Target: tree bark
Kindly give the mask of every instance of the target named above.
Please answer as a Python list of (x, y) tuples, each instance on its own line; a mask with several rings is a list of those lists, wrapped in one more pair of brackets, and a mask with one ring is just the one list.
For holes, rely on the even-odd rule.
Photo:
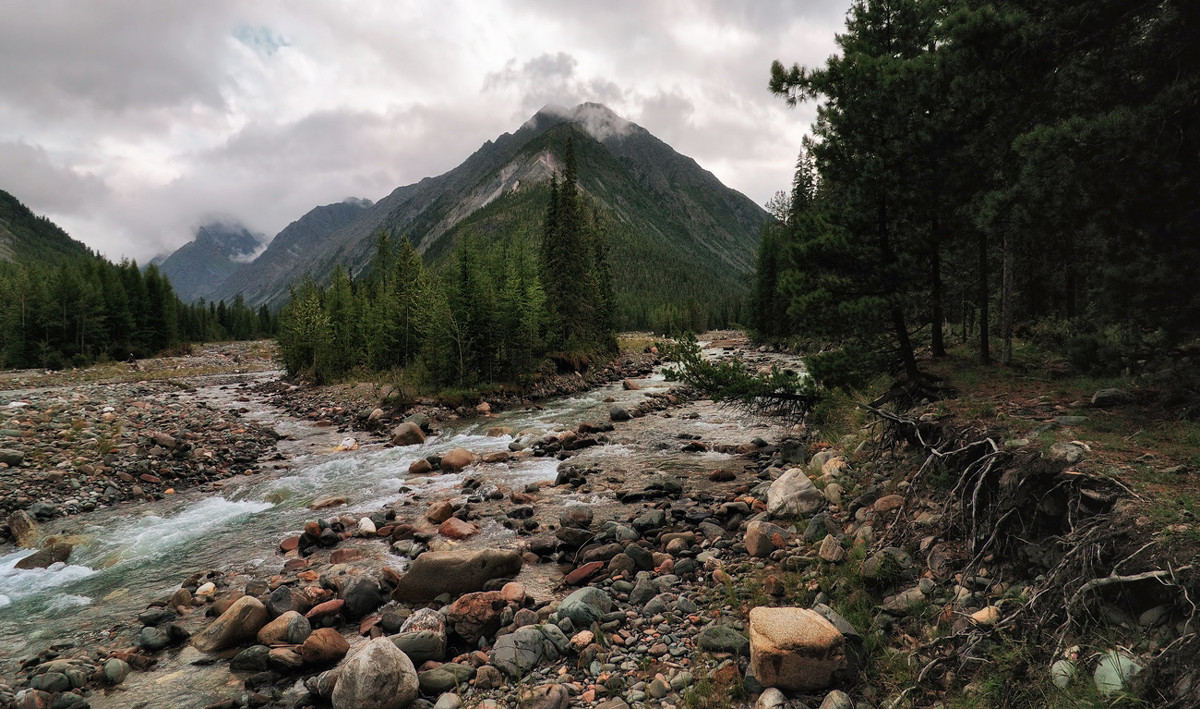
[(989, 319), (988, 264), (988, 242), (986, 233), (980, 230), (978, 234), (978, 291), (977, 295), (979, 310), (979, 361), (984, 364), (991, 364), (989, 335), (990, 324)]
[(1001, 358), (1002, 365), (1012, 365), (1013, 295), (1013, 260), (1011, 240), (1011, 230), (1006, 230), (1003, 239), (1002, 277), (1001, 292), (1001, 327), (1003, 339)]
[(938, 217), (934, 216), (931, 222), (931, 309), (930, 317), (931, 325), (931, 352), (933, 357), (942, 357), (946, 354), (944, 341), (943, 324), (945, 319), (943, 298), (944, 292), (941, 274), (940, 253), (940, 223)]

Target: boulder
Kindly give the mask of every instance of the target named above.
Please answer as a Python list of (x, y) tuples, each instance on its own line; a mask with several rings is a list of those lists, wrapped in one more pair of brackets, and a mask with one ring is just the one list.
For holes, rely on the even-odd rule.
[(7, 520), (14, 541), (18, 547), (27, 548), (35, 548), (40, 534), (38, 524), (29, 513), (23, 510), (19, 510), (12, 513)]
[(819, 548), (818, 554), (821, 559), (829, 563), (839, 563), (845, 560), (847, 554), (844, 548), (837, 538), (830, 534), (826, 534)]
[(0, 463), (4, 463), (11, 467), (17, 467), (21, 465), (25, 456), (21, 451), (9, 449), (0, 448)]
[(532, 671), (544, 661), (552, 661), (558, 659), (559, 655), (556, 645), (542, 632), (541, 626), (527, 626), (497, 639), (491, 655), (491, 663), (511, 677), (520, 678)]
[(614, 422), (624, 422), (630, 420), (631, 416), (627, 410), (622, 407), (614, 404), (610, 409), (609, 414), (610, 420)]
[(263, 603), (253, 596), (243, 596), (237, 600), (211, 624), (193, 638), (192, 645), (198, 650), (209, 653), (216, 652), (255, 638), (257, 634), (268, 622), (268, 613)]
[(570, 618), (575, 627), (586, 628), (612, 610), (613, 603), (610, 597), (603, 591), (594, 587), (584, 587), (572, 593), (560, 602), (557, 612), (560, 618)]
[(1145, 668), (1137, 662), (1133, 656), (1123, 651), (1111, 650), (1103, 654), (1097, 665), (1093, 678), (1097, 691), (1104, 696), (1108, 696), (1118, 693), (1127, 687), (1130, 680), (1142, 672)]
[(312, 632), (311, 625), (306, 617), (294, 610), (285, 612), (260, 629), (257, 635), (257, 641), (264, 645), (297, 645), (303, 643)]
[(419, 691), (418, 676), (410, 659), (387, 638), (378, 638), (371, 641), (341, 667), (331, 697), (333, 709), (403, 709), (413, 702)]
[(404, 446), (420, 444), (424, 443), (426, 439), (424, 432), (416, 424), (407, 422), (397, 425), (392, 432), (392, 444), (396, 446)]
[(774, 550), (785, 547), (791, 535), (781, 527), (763, 520), (753, 520), (747, 524), (745, 536), (745, 543), (748, 553), (753, 557), (768, 557)]
[(807, 691), (826, 688), (834, 681), (835, 674), (847, 669), (843, 634), (824, 617), (812, 610), (792, 607), (777, 608), (757, 607), (750, 611), (750, 644), (751, 666), (755, 678), (765, 687), (775, 687), (785, 691)]
[(554, 683), (537, 686), (522, 692), (517, 705), (521, 709), (564, 709), (569, 705), (570, 697), (568, 691), (564, 685)]
[(461, 540), (469, 538), (475, 535), (480, 530), (475, 525), (471, 523), (456, 517), (451, 517), (439, 525), (438, 530), (441, 535), (450, 539)]
[(469, 665), (457, 663), (445, 663), (433, 669), (418, 673), (418, 680), (421, 691), (427, 695), (433, 695), (465, 688), (468, 682), (475, 677), (477, 670)]
[(855, 709), (855, 702), (849, 695), (840, 690), (832, 690), (823, 700), (818, 709)]
[(713, 624), (708, 626), (701, 630), (697, 637), (697, 645), (702, 649), (711, 652), (729, 653), (744, 656), (749, 654), (750, 644), (747, 637), (731, 627)]
[(314, 631), (305, 639), (300, 648), (300, 653), (306, 663), (312, 665), (321, 666), (334, 664), (343, 658), (349, 650), (349, 644), (343, 636), (334, 628), (321, 628)]
[(429, 631), (416, 631), (414, 632), (403, 632), (393, 635), (388, 638), (395, 646), (409, 656), (414, 663), (422, 664), (428, 661), (442, 661), (446, 654), (446, 639), (444, 634), (440, 635)]
[(71, 544), (59, 541), (51, 543), (30, 555), (21, 559), (15, 564), (15, 568), (24, 570), (35, 569), (44, 569), (55, 563), (67, 561), (73, 549)]
[(444, 593), (455, 595), (482, 590), (485, 584), (493, 579), (517, 576), (522, 564), (522, 557), (517, 551), (490, 548), (478, 550), (433, 551), (422, 554), (413, 562), (406, 574), (399, 579), (393, 595), (396, 600), (407, 603), (427, 602)]
[(772, 518), (795, 518), (808, 516), (824, 507), (827, 501), (822, 492), (815, 487), (802, 468), (792, 468), (775, 480), (769, 487), (767, 504), (768, 512)]
[(363, 576), (358, 576), (347, 581), (344, 585), (341, 596), (344, 601), (342, 612), (345, 617), (350, 620), (358, 620), (374, 612), (384, 601), (384, 595), (379, 584), (374, 578)]
[(477, 461), (477, 456), (473, 453), (463, 448), (455, 448), (442, 455), (440, 462), (440, 467), (443, 472), (451, 473), (458, 472), (473, 464)]
[(426, 519), (432, 524), (439, 525), (451, 518), (453, 516), (454, 510), (452, 503), (447, 500), (442, 500), (431, 504), (425, 514)]
[(1125, 405), (1133, 403), (1134, 399), (1133, 395), (1119, 388), (1107, 388), (1096, 391), (1091, 400), (1091, 406), (1101, 408)]
[(420, 458), (412, 463), (409, 467), (408, 471), (409, 475), (421, 475), (430, 473), (434, 470), (432, 465), (426, 458)]
[(477, 644), (481, 637), (491, 637), (500, 627), (502, 614), (509, 604), (498, 591), (486, 591), (466, 594), (457, 599), (446, 611), (446, 620), (455, 633), (471, 645)]

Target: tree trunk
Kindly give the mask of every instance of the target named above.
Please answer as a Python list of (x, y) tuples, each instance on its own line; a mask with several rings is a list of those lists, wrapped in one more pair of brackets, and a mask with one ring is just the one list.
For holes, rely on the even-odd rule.
[(986, 233), (981, 230), (978, 236), (978, 287), (979, 327), (979, 361), (984, 364), (991, 364), (991, 359), (989, 337), (990, 324), (989, 319), (988, 264), (988, 243)]
[(931, 223), (931, 349), (932, 357), (942, 357), (946, 355), (943, 333), (943, 324), (945, 319), (943, 299), (943, 285), (940, 264), (940, 225), (938, 217), (934, 216)]
[(1001, 327), (1003, 339), (1001, 361), (1006, 366), (1012, 364), (1013, 296), (1013, 258), (1011, 240), (1011, 230), (1006, 230), (1004, 235), (1003, 246), (1001, 297)]
[(896, 336), (899, 342), (900, 350), (903, 361), (905, 374), (910, 381), (915, 382), (919, 380), (920, 374), (903, 314), (899, 306), (894, 304), (891, 308), (891, 315)]
[[(920, 373), (917, 367), (915, 356), (903, 312), (899, 304), (894, 301), (890, 307), (890, 314), (904, 367), (905, 373), (910, 380), (915, 382), (919, 379)], [(890, 244), (888, 225), (887, 203), (886, 198), (882, 198), (879, 203), (878, 210), (877, 234), (881, 251), (886, 265), (891, 268), (896, 262), (895, 254)]]

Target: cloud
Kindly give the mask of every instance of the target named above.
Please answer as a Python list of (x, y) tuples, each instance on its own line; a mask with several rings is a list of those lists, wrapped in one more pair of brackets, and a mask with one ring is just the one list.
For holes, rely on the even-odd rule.
[(452, 169), (487, 140), (514, 130), (545, 104), (601, 103), (646, 128), (760, 203), (789, 183), (795, 154), (814, 109), (810, 104), (791, 111), (765, 89), (771, 59), (817, 65), (831, 52), (849, 0), (761, 0), (751, 3), (697, 0), (653, 4), (631, 0), (583, 4), (546, 0), (416, 3), (362, 0), (350, 8), (321, 0), (213, 0), (202, 3), (163, 3), (123, 0), (89, 3), (43, 0), (7, 14), (0, 26), (0, 185), (89, 244), (114, 257), (128, 255), (143, 260), (184, 243), (209, 214), (230, 215), (258, 231), (273, 234), (315, 206), (351, 197), (380, 198), (396, 187)]
[(59, 214), (78, 214), (106, 197), (109, 191), (103, 180), (92, 174), (74, 170), (69, 167), (55, 164), (45, 150), (40, 147), (21, 142), (0, 142), (0, 186), (26, 204), (35, 204), (39, 210), (50, 211)]

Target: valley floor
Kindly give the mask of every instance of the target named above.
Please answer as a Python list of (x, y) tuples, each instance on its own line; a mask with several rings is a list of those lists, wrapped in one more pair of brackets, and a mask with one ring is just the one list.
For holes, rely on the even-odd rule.
[[(554, 383), (557, 398), (531, 400), (516, 396), (450, 410), (427, 401), (414, 412), (374, 411), (392, 392), (373, 384), (300, 389), (275, 380), (269, 350), (255, 345), (202, 347), (194, 357), (94, 375), (5, 374), (0, 397), (9, 448), (25, 458), (4, 471), (6, 513), (43, 503), (27, 543), (76, 539), (79, 552), (37, 576), (39, 595), (83, 599), (68, 607), (16, 597), (0, 618), (0, 662), (8, 681), (0, 705), (81, 707), (394, 706), (481, 707), (896, 707), (1107, 706), (1145, 695), (1153, 706), (1197, 706), (1197, 537), (1194, 471), (1200, 451), (1195, 424), (1170, 420), (1147, 392), (1129, 388), (1093, 404), (1092, 393), (1122, 382), (1090, 382), (978, 367), (956, 358), (929, 365), (959, 390), (957, 397), (873, 416), (847, 399), (833, 401), (803, 428), (715, 406), (663, 381), (647, 358), (631, 358), (587, 381)], [(45, 578), (89, 563), (106, 526), (125, 521), (172, 530), (135, 566), (129, 544), (73, 587), (46, 585)], [(751, 349), (736, 332), (708, 337), (713, 357), (735, 356), (758, 368), (787, 358)], [(163, 552), (176, 530), (227, 510), (213, 528)], [(0, 565), (0, 593), (23, 581), (14, 550)], [(371, 686), (403, 676), (389, 698), (368, 699)], [(403, 648), (415, 666), (410, 670), (389, 648)]]

